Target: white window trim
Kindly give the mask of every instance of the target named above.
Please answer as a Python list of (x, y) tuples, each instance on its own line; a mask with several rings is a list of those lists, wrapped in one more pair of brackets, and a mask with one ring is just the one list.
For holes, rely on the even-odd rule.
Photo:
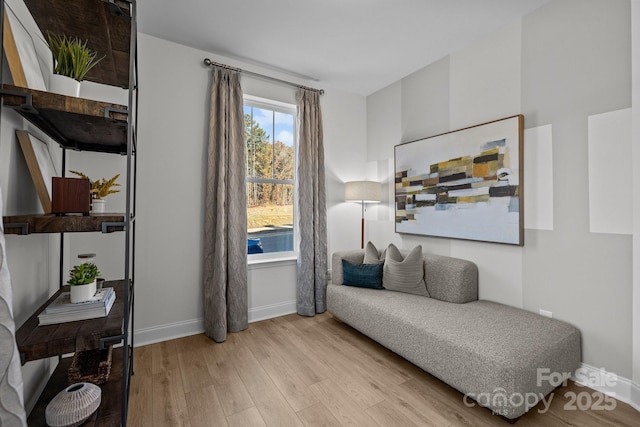
[(252, 254), (248, 254), (248, 260), (247, 264), (250, 266), (255, 265), (269, 264), (287, 262), (297, 262), (297, 252), (293, 251), (288, 252), (276, 252), (272, 253)]
[[(294, 222), (293, 251), (289, 251), (253, 254), (248, 254), (247, 259), (248, 266), (262, 264), (297, 261), (298, 254), (297, 249), (298, 248), (299, 236), (296, 213), (298, 200), (294, 198)], [(296, 133), (297, 106), (296, 105), (251, 95), (243, 94), (243, 103), (248, 104), (256, 108), (262, 108), (273, 111), (288, 114), (292, 114), (294, 118), (294, 133)], [(294, 146), (294, 158), (297, 158), (298, 142), (296, 138)], [(294, 176), (293, 185), (294, 183), (294, 194), (297, 194), (297, 184)], [(297, 170), (294, 163), (294, 171)]]

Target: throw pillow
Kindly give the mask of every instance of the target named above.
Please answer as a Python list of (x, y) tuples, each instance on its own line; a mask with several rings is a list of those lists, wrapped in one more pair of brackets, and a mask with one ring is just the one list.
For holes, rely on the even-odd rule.
[(369, 241), (365, 248), (365, 252), (363, 264), (380, 264), (384, 263), (385, 259), (385, 251), (381, 255), (373, 243)]
[(352, 264), (345, 260), (342, 260), (343, 274), (343, 285), (348, 286), (377, 289), (382, 289), (382, 272), (383, 264)]
[(383, 285), (385, 289), (414, 294), (429, 297), (424, 278), (424, 270), (422, 250), (421, 244), (417, 246), (404, 258), (396, 246), (391, 243), (386, 251), (386, 256), (383, 271)]

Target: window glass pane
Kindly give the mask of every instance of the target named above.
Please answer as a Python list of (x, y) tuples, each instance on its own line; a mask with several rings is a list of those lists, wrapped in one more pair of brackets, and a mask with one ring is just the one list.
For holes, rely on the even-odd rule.
[(248, 202), (248, 247), (249, 253), (263, 253), (287, 251), (293, 251), (293, 184), (276, 184), (254, 183), (248, 182), (247, 186)]
[(276, 141), (273, 148), (274, 154), (274, 164), (273, 166), (275, 179), (288, 180), (293, 179), (294, 173), (294, 147), (285, 145), (282, 141)]
[(247, 152), (247, 198), (248, 228), (247, 245), (249, 254), (276, 252), (289, 252), (294, 250), (294, 207), (295, 133), (295, 107), (274, 102), (273, 108), (269, 100), (256, 100), (255, 102), (249, 101), (244, 105), (246, 146)]
[(273, 119), (273, 112), (269, 110), (254, 107), (250, 107), (250, 111), (248, 114), (245, 106), (245, 133), (247, 144), (247, 177), (269, 178), (273, 178), (273, 147), (272, 143)]
[(294, 174), (294, 170), (293, 166), (294, 162), (293, 124), (294, 118), (292, 114), (274, 112), (275, 141), (273, 149), (274, 154), (273, 159), (273, 171), (275, 179), (293, 179)]

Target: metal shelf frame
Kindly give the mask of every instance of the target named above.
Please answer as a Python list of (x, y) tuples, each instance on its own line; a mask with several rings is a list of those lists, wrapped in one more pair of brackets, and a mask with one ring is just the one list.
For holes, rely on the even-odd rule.
[[(137, 194), (137, 155), (136, 157), (138, 104), (137, 27), (137, 7), (136, 0), (100, 0), (106, 3), (112, 15), (130, 19), (128, 101), (127, 110), (110, 106), (104, 107), (104, 119), (111, 121), (114, 126), (126, 126), (126, 153), (121, 151), (118, 153), (126, 156), (125, 193), (126, 195), (124, 221), (108, 221), (101, 224), (101, 233), (111, 233), (116, 228), (121, 228), (124, 236), (124, 290), (123, 294), (124, 310), (121, 334), (99, 338), (99, 349), (104, 349), (107, 345), (121, 344), (122, 352), (122, 378), (120, 387), (122, 407), (120, 425), (126, 426), (128, 413), (129, 395), (134, 364), (134, 357), (135, 279), (135, 214)], [(34, 96), (26, 90), (9, 90), (0, 88), (0, 97), (10, 96), (24, 98), (24, 102), (8, 107), (13, 108), (29, 121), (37, 125), (37, 118), (40, 114), (34, 104)], [(63, 132), (56, 129), (55, 121), (46, 122), (47, 129), (42, 129), (62, 148), (62, 165), (63, 177), (66, 167), (66, 149), (78, 149), (78, 145), (71, 144)], [(64, 261), (65, 231), (58, 233), (60, 237), (59, 257), (60, 263), (60, 288), (64, 285)], [(81, 150), (116, 153), (115, 149), (104, 146), (94, 146), (83, 144)], [(12, 229), (18, 229), (21, 235), (30, 234), (29, 223), (12, 223), (6, 225)], [(0, 19), (0, 37), (4, 37), (4, 22)], [(4, 15), (5, 3), (0, 1), (0, 14)], [(0, 80), (4, 75), (4, 64), (0, 64)], [(128, 4), (129, 14), (125, 13)], [(126, 123), (121, 119), (126, 116)]]

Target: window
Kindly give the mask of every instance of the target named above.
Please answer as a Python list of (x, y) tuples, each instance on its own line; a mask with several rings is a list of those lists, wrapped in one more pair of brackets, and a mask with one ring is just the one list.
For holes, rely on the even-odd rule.
[(247, 158), (246, 172), (248, 227), (248, 254), (294, 252), (294, 183), (296, 135), (294, 126), (296, 110), (296, 106), (245, 96), (244, 101), (244, 111)]

